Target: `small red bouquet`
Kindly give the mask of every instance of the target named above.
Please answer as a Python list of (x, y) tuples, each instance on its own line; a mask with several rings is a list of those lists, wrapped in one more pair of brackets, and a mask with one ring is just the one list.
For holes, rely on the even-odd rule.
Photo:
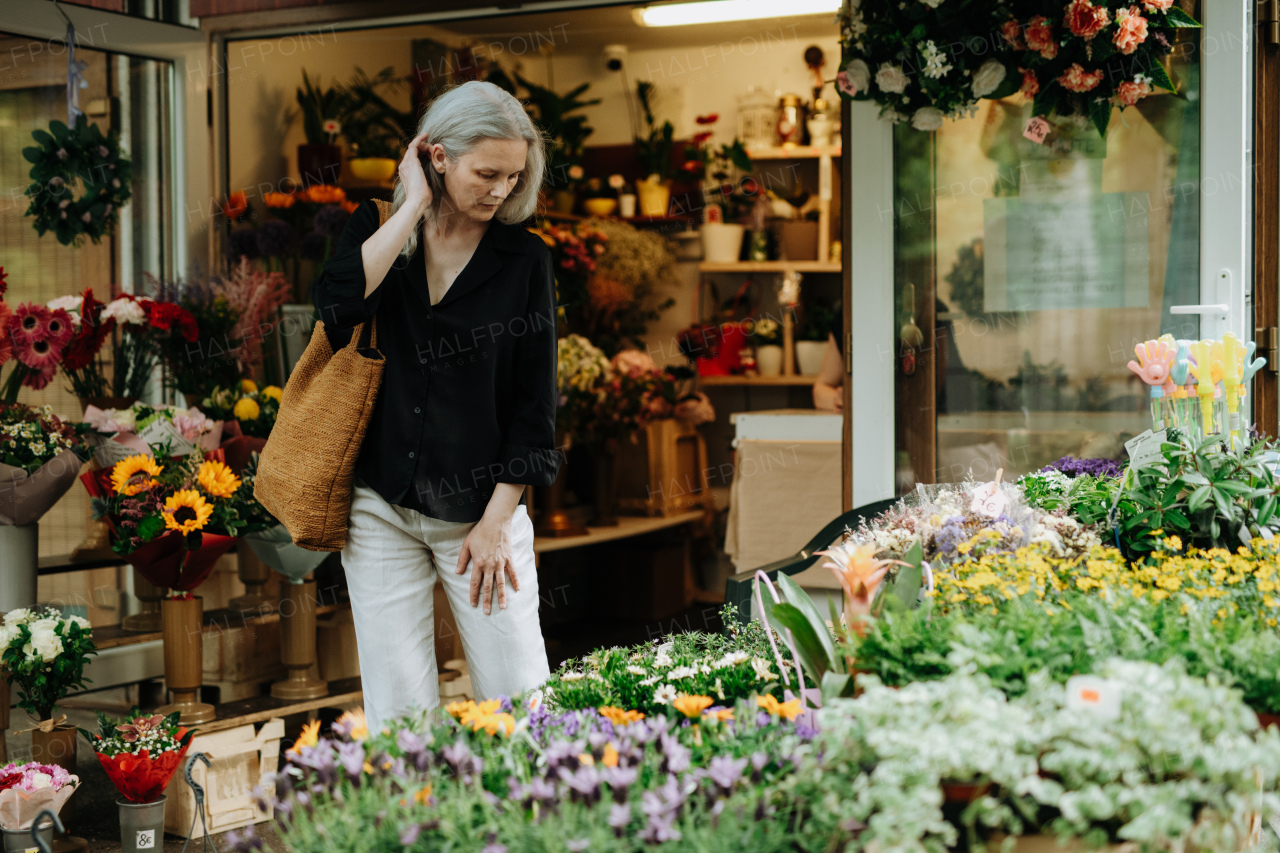
[(90, 743), (106, 773), (122, 796), (130, 802), (144, 804), (158, 801), (170, 780), (181, 764), (195, 731), (178, 725), (179, 716), (176, 712), (167, 716), (142, 714), (135, 707), (129, 719), (113, 720), (98, 712), (99, 732), (95, 734), (84, 729), (79, 731)]

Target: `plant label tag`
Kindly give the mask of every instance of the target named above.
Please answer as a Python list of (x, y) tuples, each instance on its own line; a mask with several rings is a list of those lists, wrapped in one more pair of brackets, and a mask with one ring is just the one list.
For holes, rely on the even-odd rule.
[(1162, 445), (1167, 439), (1167, 430), (1161, 429), (1158, 433), (1147, 430), (1124, 444), (1130, 456), (1132, 467), (1137, 468), (1149, 467), (1163, 461)]
[(1007, 507), (1008, 499), (999, 488), (998, 483), (993, 481), (978, 487), (975, 491), (970, 506), (972, 512), (994, 518), (1000, 515)]
[(149, 849), (155, 847), (155, 829), (141, 830), (136, 831), (136, 840), (135, 847), (138, 849)]
[(1038, 144), (1044, 144), (1044, 141), (1050, 129), (1049, 123), (1043, 117), (1034, 117), (1028, 123), (1023, 132), (1024, 137)]
[(183, 456), (191, 454), (195, 448), (194, 444), (182, 436), (172, 422), (164, 418), (158, 418), (139, 433), (139, 437), (146, 441), (150, 445), (163, 445), (169, 442), (172, 456)]
[(1066, 702), (1068, 709), (1076, 711), (1086, 711), (1108, 720), (1118, 719), (1121, 710), (1122, 686), (1112, 681), (1095, 675), (1077, 675), (1068, 679), (1066, 686)]
[[(139, 455), (150, 456), (151, 452), (149, 448), (135, 436), (122, 436), (106, 441), (94, 448), (94, 457), (103, 468), (112, 468), (116, 464), (126, 458)], [(140, 449), (138, 445), (142, 445)]]

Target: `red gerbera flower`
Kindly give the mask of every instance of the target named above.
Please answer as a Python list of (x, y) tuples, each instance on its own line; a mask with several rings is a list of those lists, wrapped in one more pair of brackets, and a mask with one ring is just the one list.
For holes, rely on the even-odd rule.
[(12, 324), (10, 333), (16, 346), (23, 341), (28, 341), (43, 337), (50, 312), (48, 308), (42, 305), (28, 302), (19, 306)]
[(4, 365), (12, 358), (13, 350), (9, 327), (13, 316), (13, 312), (6, 303), (0, 300), (0, 365)]
[(101, 316), (104, 304), (95, 298), (90, 287), (84, 293), (81, 311), (82, 322), (66, 349), (63, 359), (63, 365), (66, 370), (77, 371), (86, 368), (98, 354), (107, 336), (111, 334), (115, 324), (114, 318), (109, 318), (103, 323)]
[(193, 315), (175, 303), (161, 302), (149, 302), (144, 305), (147, 312), (149, 323), (155, 328), (163, 330), (176, 330), (189, 342), (194, 342), (198, 337), (198, 325)]
[(50, 311), (45, 321), (43, 336), (52, 344), (55, 349), (60, 351), (69, 341), (74, 333), (73, 319), (65, 309), (59, 308)]
[(35, 339), (15, 340), (14, 346), (18, 361), (28, 368), (21, 384), (36, 390), (43, 389), (52, 379), (56, 372), (59, 361), (59, 352), (47, 338), (33, 338)]

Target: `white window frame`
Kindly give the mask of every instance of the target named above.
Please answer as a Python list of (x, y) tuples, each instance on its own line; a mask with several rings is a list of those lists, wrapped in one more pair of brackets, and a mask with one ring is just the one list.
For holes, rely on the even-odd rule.
[[(142, 58), (171, 62), (169, 76), (172, 111), (166, 116), (172, 168), (168, 202), (174, 218), (169, 229), (170, 243), (166, 248), (177, 274), (184, 274), (193, 258), (207, 259), (213, 217), (210, 146), (206, 101), (210, 82), (207, 36), (194, 28), (152, 21), (78, 5), (59, 4), (84, 38), (83, 47)], [(49, 0), (5, 0), (0, 30), (20, 36), (63, 43), (66, 36), (66, 21)], [(125, 290), (132, 290), (132, 278), (142, 272), (126, 270)]]
[[(847, 216), (849, 231), (845, 236), (851, 266), (851, 345), (850, 406), (852, 506), (856, 507), (894, 495), (895, 430), (893, 308), (893, 125), (878, 119), (879, 108), (871, 102), (850, 103), (849, 150), (857, 155), (844, 158), (853, 202)], [(1202, 94), (1200, 272), (1202, 305), (1228, 304), (1229, 312), (1201, 314), (1201, 335), (1210, 339), (1230, 330), (1243, 340), (1252, 340), (1252, 186), (1251, 167), (1253, 83), (1252, 72), (1252, 4), (1234, 0), (1205, 0), (1202, 40)]]

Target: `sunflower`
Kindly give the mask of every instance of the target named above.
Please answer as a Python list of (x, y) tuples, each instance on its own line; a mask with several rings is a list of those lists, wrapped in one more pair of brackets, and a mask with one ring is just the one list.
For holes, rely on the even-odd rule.
[[(162, 473), (163, 467), (156, 464), (153, 458), (140, 454), (126, 458), (115, 464), (112, 470), (111, 481), (113, 489), (116, 493), (131, 496), (157, 485), (153, 478)], [(146, 475), (145, 480), (134, 480), (139, 475)]]
[(241, 485), (241, 481), (224, 462), (209, 460), (202, 463), (198, 471), (197, 480), (200, 486), (211, 496), (217, 498), (230, 498)]
[(213, 512), (213, 507), (195, 490), (183, 489), (166, 499), (162, 513), (166, 528), (185, 534), (202, 529)]

